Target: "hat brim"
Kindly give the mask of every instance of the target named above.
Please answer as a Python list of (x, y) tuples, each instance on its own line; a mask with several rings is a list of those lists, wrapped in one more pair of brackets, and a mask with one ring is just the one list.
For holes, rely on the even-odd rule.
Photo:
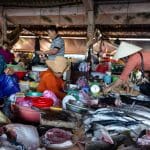
[(115, 55), (114, 54), (114, 59), (120, 59), (131, 55), (142, 50), (142, 48), (138, 46), (125, 42), (121, 42), (120, 46), (119, 46)]
[(54, 72), (56, 71), (55, 66), (54, 68), (55, 64), (53, 60), (46, 60), (46, 64), (48, 67), (49, 68)]
[(58, 67), (55, 61), (51, 60), (47, 60), (46, 63), (49, 68), (54, 72), (57, 73), (55, 72), (64, 73), (65, 72), (68, 67), (69, 66), (66, 66), (62, 68), (63, 67)]

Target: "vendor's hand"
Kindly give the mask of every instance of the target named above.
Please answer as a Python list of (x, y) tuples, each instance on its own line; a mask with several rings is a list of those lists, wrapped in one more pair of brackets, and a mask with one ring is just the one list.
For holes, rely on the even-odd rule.
[(13, 75), (14, 73), (14, 69), (10, 67), (7, 67), (4, 71), (5, 74), (9, 75)]
[(116, 99), (115, 102), (116, 107), (117, 106), (121, 106), (122, 105), (122, 101), (120, 99)]
[(103, 90), (104, 94), (106, 94), (111, 91), (112, 91), (112, 87), (110, 87), (112, 86), (108, 87)]

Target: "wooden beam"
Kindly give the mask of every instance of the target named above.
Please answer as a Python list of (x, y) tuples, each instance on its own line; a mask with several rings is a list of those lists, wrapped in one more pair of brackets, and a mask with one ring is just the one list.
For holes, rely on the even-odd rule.
[(7, 40), (7, 22), (5, 10), (3, 10), (2, 15), (2, 43)]
[(51, 15), (49, 16), (62, 15), (60, 16), (67, 15), (84, 15), (85, 13), (85, 9), (84, 11), (83, 6), (77, 6), (79, 7), (73, 6), (68, 6), (64, 7), (60, 7), (46, 8), (17, 8), (5, 9), (6, 11), (7, 16), (22, 16), (20, 17), (25, 16), (47, 16)]
[[(114, 4), (108, 5), (96, 6), (97, 8), (97, 13), (95, 18), (92, 14), (91, 10), (85, 10), (83, 5), (78, 5), (78, 7), (74, 6), (52, 7), (54, 8), (5, 8), (6, 14), (8, 18), (9, 21), (6, 21), (11, 25), (10, 21), (11, 22), (15, 24), (38, 25), (38, 24), (45, 25), (52, 25), (56, 24), (65, 25), (89, 25), (91, 26), (92, 18), (89, 21), (90, 17), (93, 17), (94, 17), (94, 23), (97, 24), (126, 24), (127, 14), (127, 7), (128, 9), (128, 17), (129, 21), (127, 21), (131, 24), (150, 24), (150, 19), (149, 15), (150, 11), (150, 3), (142, 3), (138, 4), (130, 4), (128, 8), (126, 4), (119, 5), (121, 4), (112, 5)], [(0, 22), (2, 25), (2, 11), (2, 7), (0, 7)], [(92, 30), (93, 27), (90, 27), (89, 26), (89, 30)], [(41, 20), (39, 19), (42, 18)]]
[(94, 4), (93, 0), (82, 0), (83, 3), (85, 8), (86, 8), (87, 11), (95, 9), (94, 8)]
[(95, 19), (94, 18), (94, 4), (93, 0), (82, 0), (83, 3), (86, 10), (87, 18), (87, 26), (88, 24), (87, 32), (87, 36), (90, 42), (93, 38), (94, 30), (95, 23), (94, 22)]
[[(63, 16), (64, 15), (85, 15), (86, 11), (85, 13), (84, 6), (82, 5), (78, 5), (78, 7), (76, 6), (65, 6), (58, 8), (60, 7), (46, 8), (5, 8), (5, 9), (7, 16), (41, 16), (39, 15), (46, 16), (52, 16), (59, 15), (59, 14)], [(119, 4), (113, 5), (113, 4), (111, 5), (100, 5), (96, 6), (98, 11), (98, 15), (103, 14), (117, 14), (127, 13), (127, 9), (128, 5), (126, 4)], [(150, 3), (141, 3), (139, 4), (130, 4), (128, 9), (128, 13), (149, 13), (150, 11)], [(87, 4), (87, 1), (86, 0), (82, 0), (85, 1)], [(0, 7), (0, 11), (2, 8), (3, 7)]]
[[(6, 9), (5, 7), (6, 14), (8, 17), (11, 16), (22, 16), (20, 17), (27, 16), (41, 16), (39, 15), (46, 16), (60, 15), (59, 14), (62, 16), (65, 15), (85, 15), (86, 12), (83, 6), (82, 5), (78, 5), (78, 7), (74, 6), (65, 6), (58, 8), (60, 7), (44, 8), (8, 8)], [(107, 4), (109, 5), (105, 5), (99, 6), (101, 5), (96, 6), (98, 11), (98, 14), (96, 15), (105, 14), (120, 14), (127, 13), (127, 9), (128, 5), (127, 4), (119, 5), (121, 4), (116, 5), (110, 4), (112, 5)], [(150, 3), (142, 3), (138, 4), (130, 4), (128, 9), (128, 13), (150, 13)], [(2, 8), (3, 7), (0, 7), (0, 11)], [(87, 3), (87, 1), (85, 0), (84, 1)]]
[(87, 19), (88, 25), (88, 30), (87, 28), (88, 37), (92, 37), (90, 36), (93, 35), (94, 31), (94, 11), (90, 11), (86, 12), (89, 14), (87, 14), (88, 18), (87, 16), (88, 21)]
[(101, 5), (97, 5), (98, 14), (102, 13), (109, 14), (115, 14), (128, 13), (126, 12), (131, 13), (150, 13), (150, 3), (133, 3), (135, 4), (131, 3), (133, 4), (115, 4)]

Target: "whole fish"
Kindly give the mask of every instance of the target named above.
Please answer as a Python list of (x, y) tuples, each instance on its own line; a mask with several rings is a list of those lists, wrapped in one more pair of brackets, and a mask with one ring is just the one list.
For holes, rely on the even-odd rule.
[(106, 142), (110, 144), (114, 144), (114, 143), (111, 137), (108, 132), (105, 128), (105, 127), (99, 124), (94, 124), (93, 128), (94, 130), (93, 135), (94, 135), (92, 139), (92, 141), (97, 141), (101, 140)]
[(122, 118), (124, 117), (112, 116), (114, 117), (111, 116), (100, 114), (96, 115), (95, 115), (90, 118), (90, 117), (84, 120), (83, 123), (86, 124), (91, 124), (92, 122), (101, 121), (109, 120), (113, 120), (126, 121), (126, 122), (129, 120)]
[(125, 126), (126, 127), (131, 125), (135, 125), (139, 124), (139, 121), (128, 121), (114, 120), (103, 120), (105, 121), (101, 120), (103, 121), (97, 121), (93, 122), (93, 124), (98, 123), (96, 124), (100, 124), (104, 126), (111, 125), (116, 125)]
[(143, 117), (135, 114), (130, 114), (132, 118), (133, 118), (139, 121), (143, 124), (147, 126), (148, 129), (150, 126), (150, 119), (146, 118)]

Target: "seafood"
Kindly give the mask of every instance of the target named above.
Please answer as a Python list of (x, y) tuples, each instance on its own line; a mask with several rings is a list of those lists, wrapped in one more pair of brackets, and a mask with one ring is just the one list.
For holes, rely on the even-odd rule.
[[(111, 136), (120, 134), (121, 133), (129, 132), (131, 137), (135, 139), (136, 138), (137, 138), (140, 132), (144, 129), (148, 127), (143, 121), (145, 116), (148, 122), (148, 118), (150, 117), (146, 117), (150, 112), (146, 109), (142, 107), (139, 110), (135, 109), (134, 113), (140, 116), (141, 118), (142, 114), (141, 116), (142, 109), (145, 110), (142, 118), (143, 120), (137, 118), (139, 117), (133, 117), (131, 114), (132, 113), (133, 114), (131, 107), (127, 107), (125, 104), (126, 108), (115, 108), (111, 107), (107, 108), (101, 108), (95, 111), (91, 111), (83, 117), (83, 121), (85, 128), (86, 135), (89, 137), (91, 137), (92, 141), (102, 140), (108, 143), (113, 143), (111, 140)], [(132, 107), (137, 108), (135, 107), (139, 108), (139, 106), (133, 106), (132, 104)]]

